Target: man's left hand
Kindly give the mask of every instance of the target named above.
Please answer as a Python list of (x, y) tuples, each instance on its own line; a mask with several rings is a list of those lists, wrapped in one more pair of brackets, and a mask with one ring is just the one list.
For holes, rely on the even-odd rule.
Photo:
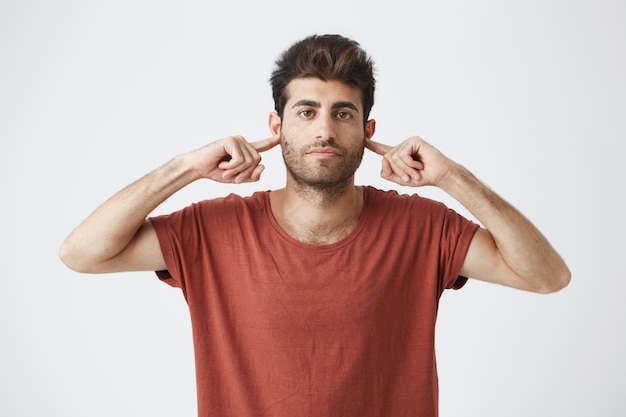
[(381, 177), (404, 186), (412, 186), (416, 187), (429, 185), (442, 187), (450, 175), (455, 163), (431, 145), (418, 136), (413, 136), (394, 147), (376, 142), (370, 139), (366, 140), (366, 148), (382, 156), (382, 162)]

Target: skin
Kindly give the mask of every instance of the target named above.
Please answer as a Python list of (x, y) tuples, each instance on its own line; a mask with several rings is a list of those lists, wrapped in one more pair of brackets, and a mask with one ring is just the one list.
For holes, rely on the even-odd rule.
[(361, 94), (359, 90), (336, 81), (324, 82), (314, 78), (293, 80), (288, 87), (288, 98), (282, 120), (276, 113), (271, 113), (269, 124), (273, 134), (280, 137), (287, 170), (287, 180), (285, 189), (272, 192), (270, 196), (273, 214), (283, 229), (294, 238), (304, 243), (317, 245), (333, 243), (347, 236), (356, 224), (362, 208), (362, 189), (354, 186), (354, 173), (360, 163), (367, 139), (371, 138), (375, 130), (375, 121), (371, 120), (363, 125)]
[(262, 172), (261, 153), (281, 143), (287, 168), (286, 187), (270, 193), (272, 212), (282, 228), (295, 239), (313, 245), (330, 244), (345, 237), (354, 229), (362, 209), (363, 189), (354, 185), (354, 174), (365, 148), (381, 156), (382, 162), (381, 176), (400, 185), (418, 187), (427, 185), (440, 187), (466, 207), (485, 226), (477, 231), (471, 243), (461, 271), (462, 275), (519, 289), (541, 293), (557, 292), (569, 283), (571, 273), (561, 258), (541, 233), (517, 210), (478, 180), (463, 166), (448, 158), (420, 137), (414, 136), (394, 147), (373, 141), (376, 123), (373, 119), (363, 124), (361, 94), (357, 88), (334, 81), (306, 78), (293, 80), (287, 87), (288, 97), (282, 119), (275, 113), (269, 115), (270, 138), (251, 143), (241, 136), (231, 136), (178, 156), (163, 166), (123, 189), (104, 203), (68, 236), (60, 250), (60, 258), (73, 270), (91, 273), (144, 270), (149, 271), (166, 269), (154, 229), (146, 216), (169, 196), (192, 182), (202, 178), (228, 183), (257, 182)]

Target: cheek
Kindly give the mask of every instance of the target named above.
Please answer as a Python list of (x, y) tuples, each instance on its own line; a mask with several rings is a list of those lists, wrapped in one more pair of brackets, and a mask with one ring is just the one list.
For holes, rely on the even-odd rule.
[(281, 133), (281, 146), (283, 155), (288, 156), (293, 154), (294, 152), (294, 145), (292, 140), (287, 136), (283, 133), (282, 135)]
[(297, 141), (293, 138), (301, 137), (304, 133), (304, 127), (298, 125), (292, 121), (288, 123), (283, 123), (281, 127), (280, 134), (282, 142), (287, 142), (293, 145)]

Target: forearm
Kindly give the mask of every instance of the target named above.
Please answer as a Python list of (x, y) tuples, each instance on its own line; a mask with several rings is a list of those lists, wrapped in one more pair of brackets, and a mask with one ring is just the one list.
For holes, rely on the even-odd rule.
[(562, 259), (539, 230), (520, 212), (481, 182), (469, 171), (461, 165), (455, 164), (441, 187), (471, 212), (482, 224), (488, 231), (493, 239), (497, 251), (507, 267), (499, 270), (511, 269), (507, 273), (511, 271), (519, 282), (518, 287), (536, 292), (550, 292), (562, 288), (569, 282), (570, 274), (568, 269)]
[(70, 268), (84, 272), (97, 271), (100, 265), (113, 258), (125, 249), (136, 235), (148, 215), (161, 203), (181, 188), (195, 180), (197, 176), (187, 163), (184, 155), (175, 158), (161, 167), (126, 187), (107, 200), (82, 222), (65, 240), (60, 251), (60, 257)]

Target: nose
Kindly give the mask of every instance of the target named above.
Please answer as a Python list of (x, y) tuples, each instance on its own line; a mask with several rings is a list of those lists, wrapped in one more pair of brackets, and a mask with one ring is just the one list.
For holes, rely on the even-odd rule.
[(325, 112), (321, 112), (317, 118), (316, 133), (316, 139), (321, 140), (325, 140), (332, 141), (336, 139), (336, 135), (334, 123), (334, 120), (331, 114)]

